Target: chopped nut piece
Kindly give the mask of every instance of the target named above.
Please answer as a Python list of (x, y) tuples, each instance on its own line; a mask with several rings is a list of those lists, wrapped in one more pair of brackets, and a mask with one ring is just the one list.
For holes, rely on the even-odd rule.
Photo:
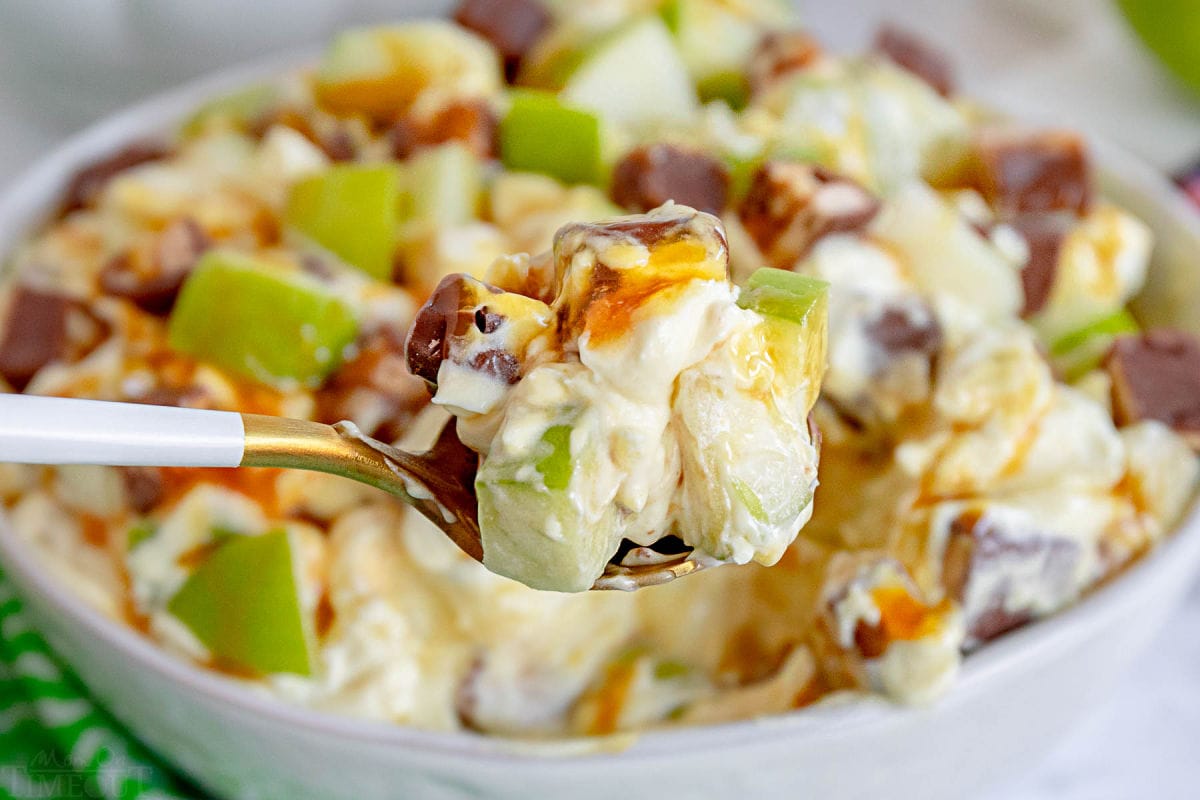
[(982, 194), (1002, 216), (1032, 212), (1067, 211), (1082, 215), (1090, 206), (1092, 191), (1087, 147), (1081, 137), (1074, 132), (1055, 130), (1031, 132), (993, 130), (980, 133), (975, 144), (975, 179)]
[(454, 20), (459, 24), (473, 31), (492, 43), (503, 59), (506, 76), (510, 82), (517, 74), (523, 57), (550, 25), (552, 21), (549, 11), (538, 0), (464, 0), (455, 11)]
[(614, 169), (611, 193), (614, 201), (625, 208), (639, 212), (645, 212), (672, 201), (714, 214), (721, 213), (728, 199), (729, 174), (720, 162), (705, 153), (684, 149), (670, 144), (656, 144), (637, 148), (624, 156)]
[(394, 157), (402, 160), (423, 148), (435, 146), (453, 141), (462, 142), (473, 153), (481, 159), (494, 159), (498, 152), (498, 124), (494, 113), (485, 102), (477, 100), (452, 103), (440, 109), (431, 117), (418, 117), (410, 114), (400, 119), (393, 128), (390, 135)]
[(164, 313), (170, 310), (185, 279), (200, 258), (211, 246), (211, 240), (199, 225), (190, 218), (183, 218), (170, 226), (161, 234), (154, 249), (152, 262), (141, 270), (132, 254), (124, 253), (117, 256), (104, 268), (99, 277), (101, 288), (109, 294), (127, 298), (145, 310), (154, 313)]
[(805, 69), (814, 63), (822, 54), (822, 50), (818, 42), (806, 32), (794, 30), (773, 32), (763, 36), (751, 58), (748, 70), (749, 81), (753, 92), (758, 94), (781, 78), (793, 72)]
[(953, 70), (948, 57), (942, 52), (914, 34), (886, 23), (877, 33), (873, 47), (875, 51), (883, 55), (900, 67), (921, 79), (941, 95), (947, 97), (954, 93), (955, 85)]
[(124, 171), (148, 162), (162, 159), (169, 155), (170, 151), (162, 145), (154, 143), (138, 143), (128, 147), (79, 171), (72, 179), (65, 192), (60, 214), (64, 214), (94, 205), (103, 189), (112, 178)]
[(1106, 359), (1106, 366), (1112, 378), (1114, 415), (1118, 424), (1125, 425), (1148, 419), (1163, 422), (1185, 438), (1195, 448), (1200, 450), (1200, 342), (1192, 335), (1177, 330), (1159, 329), (1135, 336), (1118, 339)]
[(789, 269), (806, 254), (821, 237), (831, 233), (857, 231), (865, 227), (879, 211), (880, 203), (871, 193), (850, 179), (835, 175), (812, 165), (788, 162), (767, 162), (755, 174), (739, 212), (742, 223), (771, 265), (783, 269)]

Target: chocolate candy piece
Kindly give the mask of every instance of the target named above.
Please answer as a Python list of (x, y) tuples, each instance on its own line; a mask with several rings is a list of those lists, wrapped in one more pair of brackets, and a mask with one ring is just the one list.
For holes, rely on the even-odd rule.
[(953, 70), (947, 55), (914, 34), (889, 24), (884, 24), (878, 32), (874, 41), (873, 49), (900, 67), (921, 79), (941, 95), (947, 97), (954, 93), (955, 83)]
[(1147, 419), (1157, 420), (1169, 426), (1186, 439), (1192, 447), (1200, 450), (1200, 341), (1190, 334), (1170, 329), (1156, 329), (1137, 336), (1124, 337), (1117, 340), (1104, 363), (1111, 376), (1114, 416), (1118, 424), (1124, 425)]
[(398, 440), (412, 420), (428, 401), (425, 383), (410, 372), (406, 364), (402, 340), (396, 331), (384, 330), (370, 335), (360, 346), (357, 356), (343, 365), (317, 394), (317, 419), (330, 424), (344, 420), (353, 420), (367, 435), (389, 441)]
[(125, 487), (127, 500), (130, 507), (139, 514), (146, 514), (155, 508), (162, 500), (165, 492), (163, 476), (159, 467), (119, 467)]
[(394, 157), (403, 160), (420, 149), (454, 141), (462, 142), (477, 156), (483, 159), (494, 159), (498, 152), (498, 125), (495, 115), (488, 104), (480, 100), (452, 103), (440, 109), (430, 118), (407, 116), (398, 121), (390, 133)]
[(135, 396), (127, 398), (129, 402), (151, 405), (216, 410), (217, 406), (209, 392), (205, 387), (194, 384), (181, 385), (163, 385), (152, 388)]
[(902, 308), (888, 307), (876, 318), (868, 323), (866, 327), (867, 336), (891, 357), (911, 353), (923, 354), (933, 357), (939, 352), (943, 338), (941, 326), (936, 318), (931, 312), (916, 319)]
[(1061, 214), (1024, 214), (1007, 221), (1025, 240), (1030, 255), (1021, 273), (1025, 300), (1022, 317), (1030, 317), (1045, 307), (1051, 294), (1058, 270), (1058, 264), (1063, 242), (1074, 221), (1071, 217)]
[(159, 314), (170, 311), (184, 281), (201, 256), (212, 244), (211, 240), (195, 221), (184, 217), (166, 228), (159, 238), (154, 249), (152, 263), (143, 270), (138, 268), (133, 255), (126, 253), (116, 256), (99, 275), (100, 286), (106, 293), (127, 298), (148, 312)]
[(549, 11), (537, 0), (464, 0), (454, 14), (454, 21), (487, 39), (496, 48), (503, 60), (507, 78), (510, 82), (518, 72), (522, 58), (550, 25), (552, 21)]
[(1057, 608), (1069, 602), (1078, 589), (1073, 576), (1083, 552), (1076, 541), (1043, 533), (1007, 531), (990, 519), (986, 512), (966, 511), (952, 522), (942, 561), (942, 582), (948, 595), (962, 605), (967, 627), (966, 648), (970, 648), (994, 638), (1033, 619), (1033, 607), (1024, 607), (1013, 596), (1012, 574), (1021, 576), (1020, 597), (1041, 602), (1043, 608)]
[(430, 384), (436, 384), (441, 364), (448, 354), (451, 336), (462, 334), (473, 321), (474, 309), (468, 314), (463, 313), (464, 303), (470, 293), (470, 286), (464, 276), (457, 274), (444, 277), (429, 299), (419, 310), (411, 326), (405, 346), (407, 365), (412, 374), (422, 378)]
[(975, 144), (975, 178), (979, 189), (990, 204), (1003, 216), (1034, 212), (1066, 211), (1081, 215), (1089, 208), (1092, 191), (1087, 146), (1078, 134), (1068, 131), (1021, 132), (993, 130), (980, 133)]
[(64, 296), (20, 286), (13, 292), (3, 336), (0, 340), (0, 373), (8, 383), (18, 390), (23, 390), (31, 378), (42, 368), (51, 362), (67, 357), (69, 346), (67, 332), (68, 315), (73, 301)]
[(146, 163), (164, 158), (171, 153), (164, 145), (153, 143), (136, 143), (114, 154), (83, 169), (74, 175), (65, 192), (60, 214), (64, 214), (94, 205), (100, 194), (110, 180), (121, 172)]
[(637, 148), (626, 154), (614, 168), (611, 192), (614, 201), (627, 209), (644, 213), (671, 200), (709, 213), (718, 214), (726, 205), (729, 187), (729, 174), (722, 164), (707, 154), (662, 143)]
[(768, 161), (756, 173), (739, 210), (741, 221), (771, 266), (788, 270), (806, 254), (819, 239), (827, 234), (862, 230), (880, 210), (879, 200), (856, 182), (811, 165), (799, 163)]
[(789, 74), (809, 67), (821, 56), (822, 50), (818, 42), (808, 33), (799, 30), (771, 32), (763, 36), (751, 57), (748, 68), (748, 78), (752, 91), (756, 94), (760, 93), (776, 81)]

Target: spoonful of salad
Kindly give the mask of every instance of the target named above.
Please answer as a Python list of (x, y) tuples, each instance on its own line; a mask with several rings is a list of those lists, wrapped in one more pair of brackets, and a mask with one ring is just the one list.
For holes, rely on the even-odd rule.
[(726, 239), (716, 217), (670, 204), (646, 215), (562, 228), (549, 258), (507, 257), (493, 265), (487, 283), (459, 274), (445, 278), (414, 320), (406, 348), (410, 369), (429, 383), (435, 402), (454, 415), (428, 452), (413, 454), (367, 437), (348, 421), (336, 425), (235, 412), (0, 394), (0, 462), (126, 466), (281, 467), (333, 473), (385, 490), (425, 515), (465, 552), (491, 570), (536, 588), (559, 591), (643, 588), (722, 563), (775, 562), (810, 517), (819, 442), (807, 419), (818, 392), (825, 354), (825, 284), (780, 270), (760, 269), (740, 291), (729, 281)]

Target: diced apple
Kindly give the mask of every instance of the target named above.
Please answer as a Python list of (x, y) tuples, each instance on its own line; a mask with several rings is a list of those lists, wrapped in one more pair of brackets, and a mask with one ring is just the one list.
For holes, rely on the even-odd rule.
[(687, 121), (695, 115), (698, 106), (696, 93), (691, 78), (666, 26), (658, 16), (647, 16), (603, 37), (589, 49), (564, 85), (561, 95), (564, 101), (594, 111), (604, 119), (623, 125), (637, 127), (659, 121)]
[(1140, 329), (1136, 321), (1127, 310), (1121, 309), (1065, 336), (1051, 345), (1050, 352), (1052, 362), (1067, 381), (1074, 381), (1099, 366), (1118, 336), (1137, 333)]
[[(753, 560), (770, 565), (778, 559), (810, 513), (816, 478), (817, 455), (804, 420), (808, 409), (789, 397), (776, 403), (771, 388), (744, 390), (744, 349), (726, 345), (699, 364), (683, 372), (678, 379), (673, 426), (678, 433), (683, 472), (680, 528), (687, 543), (718, 559), (744, 563)], [(798, 325), (789, 319), (769, 317), (767, 324), (780, 333), (789, 329), (795, 337)], [(808, 371), (808, 365), (776, 362), (776, 375)], [(803, 396), (815, 398), (815, 386)]]
[(952, 297), (988, 320), (1017, 314), (1024, 303), (1024, 294), (1018, 273), (1011, 264), (991, 242), (970, 226), (957, 209), (947, 203), (924, 184), (914, 182), (906, 185), (890, 198), (873, 223), (873, 233), (881, 239), (894, 255), (899, 256), (918, 288), (927, 293)]
[(511, 106), (500, 126), (501, 159), (508, 169), (544, 173), (567, 183), (599, 183), (604, 176), (602, 139), (600, 119), (593, 113), (572, 107), (549, 93), (525, 90), (513, 93)]
[(403, 113), (422, 92), (434, 87), (451, 95), (476, 97), (493, 95), (503, 85), (499, 56), (488, 42), (461, 27), (441, 20), (350, 30), (336, 38), (318, 68), (314, 88), (317, 101), (336, 114), (362, 114), (381, 121), (391, 120)]
[(751, 275), (738, 298), (739, 306), (753, 310), (765, 318), (769, 354), (779, 376), (787, 387), (803, 389), (804, 395), (801, 401), (804, 408), (811, 408), (819, 391), (826, 364), (827, 332), (828, 282), (779, 269), (761, 268)]
[(342, 352), (355, 338), (358, 326), (353, 310), (323, 285), (299, 273), (290, 273), (254, 258), (229, 251), (217, 250), (207, 252), (184, 285), (169, 322), (169, 343), (176, 350), (240, 375), (271, 383), (292, 380), (313, 386), (340, 364)]
[(617, 547), (621, 535), (615, 506), (608, 502), (593, 514), (579, 494), (589, 491), (598, 471), (597, 454), (603, 452), (599, 442), (587, 441), (587, 432), (596, 428), (560, 420), (545, 429), (534, 447), (527, 452), (517, 453), (494, 447), (479, 470), (476, 483), (485, 566), (490, 570), (538, 589), (563, 592), (577, 592), (589, 589)]
[(748, 81), (744, 74), (738, 71), (733, 70), (714, 73), (702, 79), (697, 82), (697, 91), (701, 102), (706, 103), (716, 100), (723, 101), (732, 109), (736, 111), (742, 110), (749, 102), (750, 88)]
[(168, 604), (168, 610), (189, 628), (219, 663), (257, 674), (287, 673), (306, 675), (311, 673), (309, 634), (300, 602), (290, 540), (286, 531), (279, 530), (255, 536), (237, 535), (227, 536), (224, 543), (192, 573)]
[(229, 94), (218, 97), (204, 104), (183, 125), (180, 132), (185, 136), (193, 136), (201, 133), (212, 126), (221, 125), (230, 125), (234, 127), (243, 127), (252, 123), (267, 113), (279, 102), (281, 93), (279, 87), (267, 84), (254, 86)]
[[(705, 84), (711, 90), (718, 86), (740, 86), (743, 91), (749, 90), (743, 74), (752, 53), (763, 35), (763, 22), (744, 8), (710, 0), (669, 0), (660, 11), (677, 44), (678, 49), (691, 77), (700, 89), (703, 99)], [(711, 96), (727, 96), (723, 93)]]
[(477, 217), (483, 190), (483, 175), (482, 166), (474, 154), (462, 143), (453, 142), (439, 146), (423, 149), (402, 165), (403, 169), (399, 213), (401, 219), (422, 228), (442, 228), (464, 225)]
[(379, 280), (390, 280), (397, 241), (397, 218), (400, 196), (400, 181), (397, 169), (390, 165), (343, 164), (298, 182), (291, 190), (284, 215), (286, 223), (351, 265)]

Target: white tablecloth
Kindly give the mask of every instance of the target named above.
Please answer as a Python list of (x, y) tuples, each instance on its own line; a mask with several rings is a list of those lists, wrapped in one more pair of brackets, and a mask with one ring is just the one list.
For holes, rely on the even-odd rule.
[[(801, 2), (807, 22), (835, 47), (858, 48), (868, 41), (881, 16), (925, 32), (957, 56), (962, 83), (974, 93), (1011, 110), (1062, 121), (1113, 138), (1165, 170), (1177, 169), (1200, 156), (1200, 104), (1165, 77), (1117, 22), (1106, 0), (866, 0), (843, 2)], [(1200, 797), (1200, 582), (1151, 650), (1134, 666), (1124, 684), (1040, 765), (1014, 765), (1014, 782), (991, 793), (987, 800), (1124, 800), (1131, 797), (1170, 800)], [(29, 162), (91, 116), (144, 90), (121, 82), (108, 85), (109, 95), (97, 81), (65, 81), (52, 85), (53, 97), (0, 60), (0, 187)], [(351, 13), (359, 19), (383, 16), (387, 4), (372, 0)], [(0, 31), (0, 51), (4, 50), (4, 31)], [(85, 85), (87, 97), (76, 96)]]

